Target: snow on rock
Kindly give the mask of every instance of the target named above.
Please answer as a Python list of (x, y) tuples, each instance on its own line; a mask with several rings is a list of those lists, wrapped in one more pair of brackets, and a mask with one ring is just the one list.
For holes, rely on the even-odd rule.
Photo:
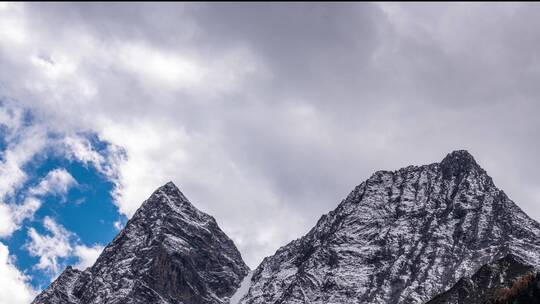
[(93, 266), (82, 272), (69, 268), (32, 302), (36, 304), (44, 304), (151, 303), (170, 304), (174, 303), (197, 304), (223, 304), (227, 303), (249, 271), (235, 245), (219, 228), (214, 218), (196, 209), (173, 183), (167, 183), (152, 194), (128, 222), (125, 227), (105, 249)]
[(431, 299), (436, 303), (476, 303), (481, 296), (484, 300), (494, 288), (505, 284), (524, 271), (531, 269), (540, 269), (540, 224), (531, 219), (501, 191), (467, 151), (454, 151), (438, 163), (421, 166), (411, 166), (395, 171), (378, 171), (354, 189), (334, 210), (323, 216), (307, 235), (280, 248), (273, 256), (265, 258), (258, 268), (248, 275), (249, 270), (233, 243), (219, 228), (214, 218), (196, 209), (172, 183), (162, 186), (145, 202), (114, 240), (105, 249), (93, 266), (82, 272), (71, 268), (66, 269), (58, 279), (34, 300), (33, 304), (119, 304), (150, 303), (173, 304), (296, 304), (425, 303)]
[(238, 304), (242, 298), (246, 295), (250, 287), (251, 280), (253, 273), (254, 272), (250, 272), (242, 281), (240, 286), (235, 293), (231, 298), (229, 304)]
[(486, 303), (495, 296), (497, 290), (504, 287), (511, 287), (514, 281), (529, 272), (534, 270), (534, 267), (524, 262), (518, 257), (509, 254), (503, 258), (489, 263), (483, 266), (471, 277), (466, 277), (462, 278), (450, 289), (434, 298), (425, 304), (471, 304)]
[(307, 235), (279, 249), (273, 256), (266, 258), (254, 272), (250, 289), (240, 303), (245, 304), (309, 303), (313, 304), (340, 303), (424, 303), (454, 285), (460, 278), (471, 276), (483, 265), (498, 260), (511, 253), (526, 264), (538, 268), (540, 261), (540, 225), (525, 214), (501, 190), (497, 189), (492, 180), (467, 151), (455, 151), (447, 156), (442, 162), (423, 166), (411, 166), (395, 171), (380, 171), (355, 188), (335, 210), (323, 216)]

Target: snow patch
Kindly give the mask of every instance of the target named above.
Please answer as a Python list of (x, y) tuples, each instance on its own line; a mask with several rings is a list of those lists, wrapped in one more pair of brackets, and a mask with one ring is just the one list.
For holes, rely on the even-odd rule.
[(231, 298), (229, 304), (236, 304), (240, 303), (240, 301), (247, 293), (251, 285), (251, 279), (253, 275), (253, 271), (250, 271), (244, 278), (242, 281), (240, 286), (235, 293)]

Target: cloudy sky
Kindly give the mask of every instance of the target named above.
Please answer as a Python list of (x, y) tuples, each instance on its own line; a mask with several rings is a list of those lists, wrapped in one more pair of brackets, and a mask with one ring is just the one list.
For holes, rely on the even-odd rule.
[(451, 150), (468, 149), (507, 194), (535, 219), (540, 219), (540, 171), (538, 167), (540, 118), (540, 6), (536, 4), (199, 4), (0, 4), (0, 260), (0, 304), (29, 303), (33, 294), (47, 285), (68, 264), (81, 268), (88, 266), (153, 190), (172, 179), (198, 208), (215, 216), (221, 227), (232, 237), (251, 268), (286, 243), (306, 233), (322, 214), (332, 210), (349, 191), (377, 170), (439, 161)]

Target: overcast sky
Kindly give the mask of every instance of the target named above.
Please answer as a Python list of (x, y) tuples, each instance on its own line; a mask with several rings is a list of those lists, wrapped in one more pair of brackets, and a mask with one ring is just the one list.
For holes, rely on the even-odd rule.
[[(19, 229), (27, 229), (30, 241), (37, 241), (30, 225), (37, 221), (55, 237), (66, 224), (53, 217), (38, 218), (33, 214), (45, 203), (19, 202), (13, 194), (23, 191), (29, 199), (47, 191), (61, 194), (78, 181), (70, 181), (70, 167), (63, 175), (42, 177), (57, 188), (23, 188), (29, 175), (27, 164), (46, 148), (90, 165), (114, 186), (106, 190), (119, 218), (129, 217), (155, 189), (171, 179), (198, 208), (214, 216), (225, 232), (234, 240), (246, 261), (252, 268), (283, 245), (307, 232), (322, 214), (331, 210), (355, 187), (375, 171), (438, 162), (451, 150), (468, 149), (499, 186), (532, 217), (540, 220), (540, 173), (538, 169), (540, 113), (540, 6), (536, 4), (354, 4), (163, 4), (0, 4), (0, 9), (0, 95), (3, 101), (0, 122), (11, 134), (3, 139), (0, 190), (7, 219), (0, 230), (0, 270), (12, 285), (24, 289), (26, 269), (17, 269), (15, 247), (9, 245), (9, 236)], [(40, 266), (52, 268), (55, 260), (50, 257)], [(101, 249), (102, 243), (80, 250)], [(81, 234), (66, 230), (65, 235)], [(108, 235), (116, 231), (112, 224)]]

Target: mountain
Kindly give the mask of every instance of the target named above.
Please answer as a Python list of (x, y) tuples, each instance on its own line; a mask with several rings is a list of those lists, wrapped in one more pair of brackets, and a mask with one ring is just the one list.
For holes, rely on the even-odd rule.
[(540, 304), (540, 272), (529, 272), (524, 275), (516, 279), (510, 287), (502, 288), (497, 290), (492, 298), (484, 304)]
[(379, 171), (355, 188), (337, 208), (322, 217), (307, 235), (279, 249), (273, 256), (265, 258), (253, 274), (248, 292), (241, 300), (241, 304), (350, 303), (424, 303), (453, 287), (462, 278), (480, 278), (476, 284), (483, 286), (481, 275), (473, 276), (485, 265), (494, 264), (493, 272), (504, 280), (510, 277), (496, 273), (506, 263), (538, 269), (540, 261), (540, 225), (529, 217), (495, 186), (492, 180), (467, 151), (455, 151), (446, 156), (441, 162), (422, 166), (411, 166), (395, 171)]
[(115, 239), (105, 249), (93, 266), (82, 272), (69, 267), (34, 300), (34, 304), (133, 304), (137, 303), (188, 304), (298, 304), (406, 303), (453, 304), (483, 303), (512, 286), (513, 281), (527, 273), (540, 270), (540, 224), (531, 219), (501, 191), (467, 151), (456, 151), (449, 154), (439, 163), (421, 166), (411, 166), (395, 171), (378, 171), (354, 189), (334, 210), (323, 216), (305, 236), (282, 247), (272, 256), (267, 258), (251, 273), (232, 241), (221, 231), (214, 218), (196, 209), (172, 182), (162, 186), (145, 202)]
[(235, 245), (218, 226), (214, 218), (196, 209), (172, 182), (157, 189), (143, 204), (113, 241), (106, 247), (93, 266), (82, 272), (69, 267), (45, 290), (31, 303), (36, 304), (95, 304), (99, 303), (116, 304), (154, 303), (167, 304), (177, 303), (192, 304), (222, 304), (227, 303), (249, 271)]
[(468, 304), (487, 303), (492, 299), (496, 298), (496, 294), (502, 289), (511, 287), (514, 281), (529, 273), (534, 270), (534, 267), (522, 261), (516, 256), (509, 254), (503, 258), (483, 266), (471, 277), (466, 277), (462, 278), (449, 290), (437, 296), (425, 304)]

